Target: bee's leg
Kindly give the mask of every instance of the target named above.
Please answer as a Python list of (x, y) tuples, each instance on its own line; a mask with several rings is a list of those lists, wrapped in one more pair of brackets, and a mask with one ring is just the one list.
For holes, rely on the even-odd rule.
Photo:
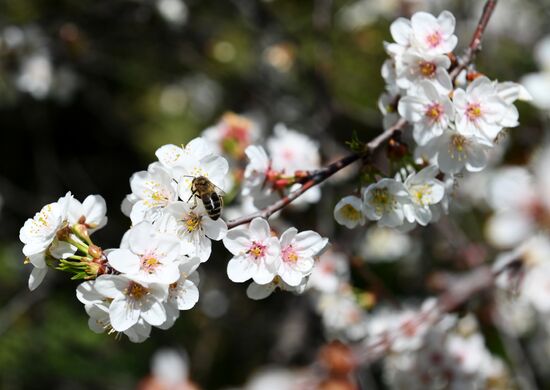
[(197, 198), (196, 191), (192, 191), (192, 193), (190, 197), (187, 202), (189, 202), (191, 199), (192, 197), (194, 200), (194, 204), (191, 208), (193, 209), (197, 207)]

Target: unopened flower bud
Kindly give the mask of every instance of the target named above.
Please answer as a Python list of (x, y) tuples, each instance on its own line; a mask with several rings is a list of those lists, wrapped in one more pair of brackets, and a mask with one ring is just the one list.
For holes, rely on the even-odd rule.
[(280, 188), (284, 188), (288, 187), (291, 183), (291, 180), (287, 179), (277, 179), (274, 183), (274, 188), (278, 189)]
[(475, 71), (469, 71), (466, 76), (466, 78), (468, 82), (472, 82), (473, 81), (479, 77), (483, 76), (483, 74), (479, 72)]
[(102, 257), (103, 256), (103, 252), (101, 248), (98, 246), (91, 244), (88, 249), (88, 254), (92, 256), (94, 259), (98, 259)]
[(96, 262), (90, 261), (86, 270), (86, 272), (90, 277), (95, 278), (96, 278), (105, 272), (101, 272), (103, 267), (102, 264)]
[(73, 230), (79, 237), (83, 238), (86, 242), (90, 243), (91, 241), (89, 235), (87, 226), (84, 224), (78, 223), (73, 226)]
[(310, 172), (302, 170), (299, 170), (295, 171), (294, 175), (296, 179), (301, 179), (308, 178), (310, 174), (308, 173)]
[(391, 160), (401, 160), (408, 152), (408, 148), (406, 144), (401, 141), (399, 136), (393, 136), (388, 142), (387, 152), (388, 156)]
[(266, 181), (271, 182), (275, 182), (278, 178), (280, 176), (279, 172), (269, 169), (266, 174)]
[(351, 348), (344, 344), (336, 341), (324, 346), (319, 353), (319, 359), (322, 365), (333, 375), (341, 376), (346, 375), (353, 371), (356, 367), (356, 363)]

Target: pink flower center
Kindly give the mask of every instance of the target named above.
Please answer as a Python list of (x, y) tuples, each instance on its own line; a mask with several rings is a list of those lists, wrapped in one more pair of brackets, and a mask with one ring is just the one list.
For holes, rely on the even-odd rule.
[(439, 46), (443, 39), (442, 34), (438, 31), (436, 31), (431, 34), (429, 34), (426, 38), (426, 42), (430, 48), (434, 48), (438, 46)]
[(299, 257), (292, 245), (288, 245), (287, 247), (283, 248), (282, 253), (282, 257), (285, 262), (296, 263), (299, 258)]
[(401, 330), (405, 336), (410, 337), (414, 337), (416, 334), (416, 330), (417, 332), (416, 326), (412, 320), (407, 320), (400, 326)]
[(141, 270), (146, 272), (150, 274), (154, 273), (156, 269), (160, 264), (160, 262), (157, 258), (154, 253), (148, 253), (146, 254), (141, 256)]
[(262, 244), (255, 241), (253, 241), (253, 242), (249, 249), (247, 253), (254, 257), (255, 261), (256, 260), (265, 256), (266, 248), (266, 246)]
[(469, 103), (466, 109), (466, 115), (470, 121), (474, 122), (479, 118), (481, 117), (482, 113), (481, 107), (479, 103)]
[(426, 110), (425, 115), (435, 122), (439, 121), (443, 113), (443, 108), (441, 104), (437, 103), (432, 103), (432, 104), (428, 106)]
[(421, 74), (426, 77), (431, 77), (435, 74), (436, 70), (436, 66), (433, 62), (425, 61), (421, 61), (418, 66)]
[(333, 264), (326, 262), (324, 263), (322, 263), (320, 267), (320, 270), (325, 273), (330, 274), (334, 273), (335, 269), (335, 267)]
[(288, 161), (289, 161), (293, 160), (294, 156), (294, 154), (292, 150), (290, 149), (285, 149), (282, 154), (283, 158)]

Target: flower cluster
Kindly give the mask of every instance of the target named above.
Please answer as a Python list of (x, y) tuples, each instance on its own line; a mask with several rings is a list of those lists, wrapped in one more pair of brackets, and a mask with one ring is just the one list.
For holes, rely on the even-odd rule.
[(22, 227), (19, 237), (24, 244), (23, 253), (34, 267), (28, 285), (33, 290), (41, 283), (49, 267), (74, 273), (74, 279), (88, 279), (77, 288), (77, 297), (83, 303), (90, 318), (89, 325), (93, 331), (124, 332), (133, 342), (141, 342), (148, 337), (152, 326), (166, 329), (172, 326), (180, 311), (192, 308), (198, 300), (198, 266), (209, 258), (211, 253), (211, 240), (222, 240), (228, 231), (224, 221), (206, 209), (205, 202), (212, 208), (211, 194), (198, 193), (193, 183), (199, 176), (207, 181), (209, 191), (223, 193), (228, 164), (222, 156), (216, 155), (203, 139), (196, 138), (183, 147), (166, 145), (157, 150), (158, 161), (151, 164), (146, 171), (137, 172), (130, 179), (131, 192), (122, 203), (122, 211), (131, 218), (132, 226), (124, 235), (119, 248), (103, 250), (92, 242), (90, 235), (107, 223), (105, 202), (101, 196), (89, 196), (82, 204), (69, 193), (56, 202), (48, 204)]
[(230, 280), (240, 283), (253, 279), (247, 290), (247, 295), (253, 299), (262, 299), (268, 296), (278, 287), (283, 290), (292, 291), (300, 293), (304, 290), (308, 278), (314, 267), (314, 258), (320, 254), (328, 244), (328, 239), (322, 237), (314, 231), (306, 231), (300, 232), (295, 228), (289, 228), (278, 237), (272, 235), (270, 227), (267, 221), (261, 218), (252, 219), (249, 228), (237, 228), (229, 230), (223, 241), (224, 245), (234, 256), (227, 265), (227, 273)]
[(313, 269), (316, 257), (324, 250), (329, 240), (314, 232), (289, 228), (279, 238), (272, 235), (267, 220), (256, 218), (247, 226), (227, 231), (227, 225), (220, 216), (223, 195), (226, 188), (229, 165), (226, 159), (218, 155), (209, 142), (197, 137), (184, 146), (164, 145), (155, 152), (158, 160), (149, 165), (148, 170), (135, 173), (130, 179), (131, 192), (122, 203), (122, 210), (131, 220), (131, 227), (124, 235), (118, 248), (103, 250), (92, 242), (90, 235), (107, 223), (105, 201), (99, 196), (89, 196), (82, 204), (69, 193), (58, 201), (47, 205), (22, 227), (19, 238), (25, 245), (22, 251), (34, 268), (29, 281), (29, 288), (34, 289), (41, 283), (49, 266), (73, 273), (73, 279), (85, 279), (77, 289), (77, 297), (83, 303), (90, 318), (89, 325), (94, 332), (125, 333), (133, 342), (141, 342), (148, 337), (153, 326), (166, 330), (172, 326), (182, 310), (188, 310), (195, 305), (199, 298), (197, 268), (211, 256), (211, 241), (221, 241), (234, 256), (226, 266), (229, 279), (236, 282), (253, 281), (247, 291), (250, 298), (259, 299), (267, 297), (276, 287), (296, 292), (302, 292)]
[(378, 222), (378, 226), (392, 228), (399, 227), (409, 229), (417, 223), (424, 226), (439, 216), (441, 207), (445, 200), (446, 184), (437, 178), (439, 171), (435, 165), (431, 165), (417, 172), (413, 171), (408, 174), (403, 181), (399, 175), (394, 179), (384, 178), (362, 189), (361, 198), (354, 196), (348, 196), (339, 201), (334, 210), (334, 216), (337, 222), (349, 228), (364, 224), (367, 219)]
[(148, 337), (152, 326), (164, 329), (171, 327), (179, 315), (180, 310), (187, 310), (193, 307), (198, 300), (198, 275), (195, 271), (201, 263), (207, 261), (211, 253), (211, 240), (222, 240), (227, 232), (226, 223), (216, 215), (211, 215), (206, 208), (207, 199), (204, 194), (198, 193), (194, 185), (196, 177), (206, 179), (211, 186), (211, 191), (223, 193), (229, 165), (224, 158), (216, 154), (204, 139), (196, 138), (185, 146), (165, 145), (156, 151), (157, 161), (150, 164), (147, 170), (135, 173), (130, 179), (131, 193), (123, 201), (122, 210), (132, 220), (132, 227), (124, 236), (119, 248), (105, 251), (108, 262), (114, 272), (83, 283), (78, 290), (78, 296), (90, 317), (91, 330), (124, 332), (132, 341), (139, 342)]
[(93, 275), (104, 272), (105, 260), (91, 243), (90, 235), (104, 226), (107, 222), (105, 200), (99, 195), (88, 196), (81, 204), (70, 192), (57, 201), (46, 205), (32, 218), (28, 219), (20, 230), (19, 237), (24, 246), (23, 251), (27, 261), (34, 265), (29, 280), (30, 291), (36, 289), (42, 282), (50, 266), (73, 271), (76, 275)]
[(414, 165), (409, 158), (402, 161), (403, 168), (392, 177), (381, 178), (363, 187), (361, 197), (349, 196), (342, 199), (336, 206), (334, 213), (337, 221), (349, 228), (364, 224), (366, 220), (377, 221), (378, 225), (386, 227), (408, 229), (417, 224), (424, 226), (437, 218), (441, 209), (445, 210), (448, 200), (447, 184), (452, 183), (461, 171), (478, 172), (487, 166), (488, 155), (503, 129), (518, 126), (518, 111), (513, 104), (515, 100), (528, 98), (528, 93), (517, 83), (492, 81), (486, 76), (473, 72), (451, 77), (451, 72), (457, 65), (453, 51), (457, 44), (454, 15), (444, 10), (438, 17), (424, 12), (415, 13), (410, 20), (401, 18), (392, 23), (390, 30), (394, 42), (386, 44), (385, 48), (390, 57), (382, 66), (382, 75), (387, 83), (386, 90), (379, 100), (386, 129), (393, 125), (402, 117), (412, 128), (412, 142), (414, 149)]

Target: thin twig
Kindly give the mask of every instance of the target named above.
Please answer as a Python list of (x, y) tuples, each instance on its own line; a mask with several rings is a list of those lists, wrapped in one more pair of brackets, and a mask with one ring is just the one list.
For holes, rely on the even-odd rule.
[(496, 6), (497, 0), (487, 0), (471, 41), (463, 56), (459, 58), (458, 65), (450, 73), (451, 80), (455, 80), (459, 73), (464, 69), (474, 60), (476, 53), (480, 50), (482, 38), (488, 23)]
[[(283, 208), (299, 197), (312, 187), (321, 183), (337, 172), (349, 165), (362, 158), (361, 154), (354, 153), (349, 155), (318, 170), (312, 172), (306, 179), (303, 185), (298, 189), (285, 196), (273, 204), (263, 209), (245, 216), (227, 222), (228, 228), (232, 228), (249, 222), (256, 217), (267, 218), (277, 211)], [(401, 118), (397, 123), (382, 133), (366, 144), (364, 155), (367, 156), (371, 154), (377, 149), (397, 131), (403, 128), (407, 122)]]

